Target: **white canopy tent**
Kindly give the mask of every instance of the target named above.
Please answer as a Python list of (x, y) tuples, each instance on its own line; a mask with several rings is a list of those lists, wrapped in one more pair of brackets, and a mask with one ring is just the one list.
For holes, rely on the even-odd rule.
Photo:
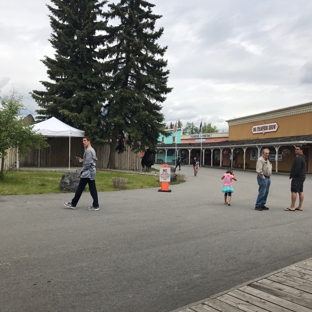
[(68, 137), (69, 139), (69, 170), (70, 168), (70, 164), (71, 142), (71, 137), (84, 137), (85, 133), (84, 131), (75, 128), (68, 125), (54, 117), (51, 118), (46, 120), (42, 122), (38, 123), (33, 126), (33, 131), (37, 133), (41, 133), (43, 136), (50, 137)]

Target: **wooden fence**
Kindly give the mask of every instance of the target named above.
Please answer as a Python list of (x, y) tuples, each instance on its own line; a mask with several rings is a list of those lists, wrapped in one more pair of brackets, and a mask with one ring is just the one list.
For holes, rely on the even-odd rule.
[[(82, 157), (84, 152), (81, 138), (73, 138), (69, 141), (69, 138), (46, 138), (50, 146), (42, 150), (31, 150), (27, 155), (19, 156), (19, 167), (68, 167), (70, 162), (70, 167), (81, 167), (81, 164), (76, 161), (75, 156)], [(134, 153), (128, 147), (125, 152), (121, 154), (115, 153), (115, 159), (116, 169), (129, 170), (141, 170), (141, 153)], [(107, 167), (110, 149), (109, 144), (101, 146), (92, 145), (96, 152), (98, 157), (97, 168), (102, 169), (108, 168)], [(5, 159), (4, 170), (16, 168), (17, 154), (16, 149), (11, 149)], [(69, 153), (69, 143), (70, 141), (70, 156)], [(1, 169), (1, 162), (0, 167)]]
[[(17, 153), (17, 149), (13, 148), (15, 149), (12, 149), (8, 150), (8, 152), (4, 160), (4, 171), (9, 170), (13, 168), (16, 168)], [(2, 168), (2, 161), (0, 158), (0, 171)]]

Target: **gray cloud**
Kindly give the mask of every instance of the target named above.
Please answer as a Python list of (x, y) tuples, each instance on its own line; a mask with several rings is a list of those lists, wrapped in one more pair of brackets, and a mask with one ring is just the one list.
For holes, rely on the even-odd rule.
[[(188, 121), (199, 125), (200, 121), (211, 123), (221, 129), (227, 128), (226, 120), (247, 115), (311, 101), (312, 93), (310, 86), (312, 79), (312, 45), (310, 39), (312, 35), (312, 2), (308, 0), (221, 0), (217, 1), (207, 0), (188, 1), (184, 0), (149, 0), (156, 5), (153, 12), (163, 16), (157, 23), (157, 27), (164, 27), (164, 34), (158, 43), (169, 48), (164, 59), (168, 59), (169, 79), (169, 86), (174, 88), (163, 105), (163, 113), (168, 123), (180, 119), (184, 124)], [(1, 2), (0, 7), (2, 14), (0, 25), (0, 85), (1, 95), (8, 93), (14, 88), (22, 94), (28, 110), (33, 111), (38, 107), (29, 94), (32, 89), (43, 89), (39, 80), (47, 80), (46, 69), (40, 61), (46, 55), (54, 55), (48, 39), (51, 32), (45, 0), (30, 1), (16, 0)]]
[(312, 62), (309, 62), (304, 65), (301, 71), (302, 72), (302, 76), (300, 80), (301, 83), (304, 84), (312, 84)]
[(10, 78), (8, 77), (3, 76), (2, 78), (0, 75), (0, 90), (7, 85), (10, 80)]

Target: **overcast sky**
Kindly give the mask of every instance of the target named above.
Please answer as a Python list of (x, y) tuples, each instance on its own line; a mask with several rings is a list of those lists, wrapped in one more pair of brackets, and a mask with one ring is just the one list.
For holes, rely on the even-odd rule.
[[(219, 130), (227, 131), (228, 127), (226, 120), (312, 101), (312, 0), (151, 0), (149, 2), (155, 4), (154, 13), (162, 15), (157, 25), (164, 28), (164, 34), (158, 42), (163, 46), (169, 46), (165, 58), (168, 62), (170, 73), (168, 86), (174, 88), (163, 104), (163, 113), (167, 123), (180, 119), (184, 125), (188, 122), (194, 122), (197, 127), (201, 121), (217, 126)], [(23, 102), (27, 109), (23, 114), (36, 114), (37, 105), (28, 93), (34, 90), (44, 90), (40, 82), (47, 80), (46, 68), (41, 61), (45, 55), (53, 56), (54, 52), (48, 40), (51, 32), (46, 4), (48, 0), (0, 0), (0, 96), (10, 95), (13, 89), (23, 96)]]

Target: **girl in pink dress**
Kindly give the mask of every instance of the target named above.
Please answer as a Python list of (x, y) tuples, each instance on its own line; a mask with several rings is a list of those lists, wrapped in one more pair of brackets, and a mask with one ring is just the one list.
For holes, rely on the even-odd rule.
[(221, 178), (223, 180), (224, 180), (223, 184), (222, 191), (224, 194), (224, 199), (226, 205), (231, 206), (231, 196), (234, 191), (233, 187), (232, 186), (232, 180), (238, 181), (237, 180), (232, 169), (228, 169), (226, 173), (225, 172)]

